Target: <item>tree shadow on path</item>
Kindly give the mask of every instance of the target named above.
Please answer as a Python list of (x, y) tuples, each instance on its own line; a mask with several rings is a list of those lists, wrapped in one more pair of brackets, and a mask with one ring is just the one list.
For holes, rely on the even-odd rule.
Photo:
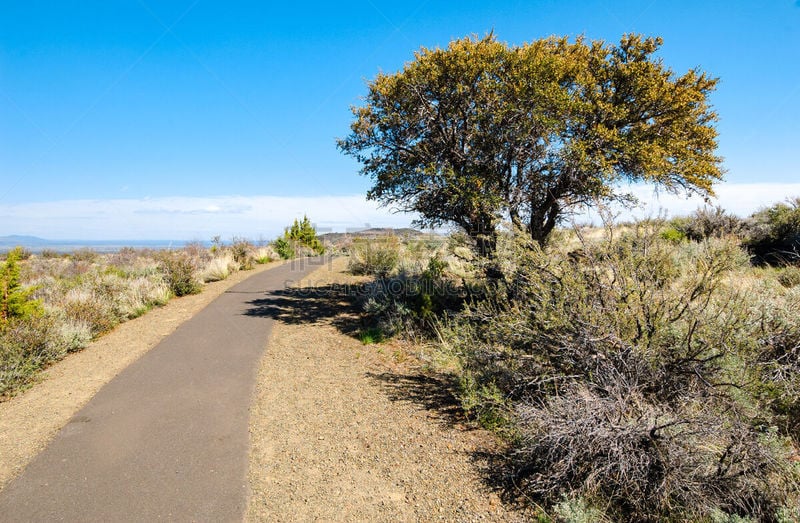
[(267, 297), (248, 301), (249, 309), (244, 313), (249, 316), (269, 318), (292, 325), (320, 323), (332, 325), (344, 334), (355, 337), (363, 328), (365, 321), (357, 305), (357, 290), (342, 285), (326, 285), (315, 287), (291, 287), (270, 292)]

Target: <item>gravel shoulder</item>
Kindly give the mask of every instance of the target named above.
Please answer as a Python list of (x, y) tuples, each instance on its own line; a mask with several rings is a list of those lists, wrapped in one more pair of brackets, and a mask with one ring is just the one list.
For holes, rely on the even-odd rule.
[(282, 261), (259, 266), (255, 270), (238, 272), (225, 280), (206, 285), (202, 293), (174, 299), (164, 306), (152, 310), (140, 317), (124, 323), (92, 343), (82, 351), (70, 355), (41, 374), (38, 382), (29, 389), (0, 404), (0, 489), (25, 468), (30, 461), (45, 447), (70, 418), (94, 396), (98, 390), (121, 371), (155, 346), (185, 321), (189, 319), (232, 286), (257, 273), (278, 266)]
[(488, 465), (480, 456), (498, 445), (491, 434), (468, 425), (442, 381), (424, 372), (419, 363), (398, 344), (364, 345), (346, 331), (358, 321), (348, 301), (313, 289), (357, 283), (357, 279), (342, 272), (347, 260), (339, 259), (300, 282), (301, 291), (287, 294), (272, 305), (272, 315), (277, 321), (260, 367), (251, 419), (250, 493), (247, 521), (525, 521), (525, 515), (508, 506), (487, 485), (481, 472)]

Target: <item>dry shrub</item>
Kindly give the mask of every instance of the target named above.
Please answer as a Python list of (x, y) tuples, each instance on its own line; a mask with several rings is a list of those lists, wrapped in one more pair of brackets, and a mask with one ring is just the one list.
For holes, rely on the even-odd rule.
[(380, 277), (386, 277), (396, 268), (400, 257), (400, 242), (395, 236), (385, 238), (366, 240), (355, 240), (351, 246), (348, 268), (354, 275), (372, 275)]
[(94, 250), (88, 247), (84, 247), (74, 251), (70, 256), (74, 261), (93, 262), (98, 258), (99, 254)]
[(661, 521), (665, 519), (698, 520), (719, 512), (771, 521), (784, 509), (796, 501), (796, 476), (790, 461), (792, 447), (775, 432), (753, 426), (744, 419), (719, 415), (726, 410), (707, 398), (698, 398), (676, 407), (649, 397), (644, 387), (610, 367), (606, 376), (596, 376), (595, 383), (573, 383), (558, 395), (549, 396), (541, 403), (521, 401), (516, 410), (520, 438), (514, 458), (519, 465), (517, 480), (526, 491), (554, 505), (564, 496), (579, 497), (601, 507), (615, 520)]
[(224, 280), (228, 278), (231, 274), (239, 269), (239, 265), (235, 260), (231, 252), (225, 252), (209, 260), (199, 272), (199, 279), (204, 282), (211, 282)]
[(196, 268), (192, 260), (187, 253), (178, 251), (165, 251), (158, 254), (158, 259), (166, 282), (173, 294), (178, 297), (186, 295), (199, 293), (202, 287), (195, 274)]
[(61, 306), (66, 317), (72, 320), (89, 325), (93, 337), (106, 332), (110, 330), (118, 324), (120, 320), (112, 304), (101, 295), (94, 292), (90, 289), (82, 288), (75, 288), (68, 291), (64, 297)]
[(777, 277), (778, 282), (785, 287), (790, 288), (797, 286), (800, 286), (800, 267), (794, 266), (787, 266), (779, 270)]
[(763, 404), (758, 357), (775, 363), (777, 356), (764, 354), (778, 328), (754, 321), (753, 297), (727, 284), (730, 275), (748, 268), (748, 257), (731, 237), (677, 245), (659, 237), (659, 227), (651, 225), (634, 227), (618, 239), (582, 243), (580, 254), (571, 256), (524, 242), (506, 244), (501, 252), (505, 279), (486, 285), (481, 296), (441, 336), (461, 359), (463, 393), (479, 418), (494, 420), (505, 417), (513, 428), (513, 461), (522, 490), (551, 509), (566, 499), (585, 499), (615, 520), (649, 521), (701, 519), (724, 513), (773, 521), (782, 510), (797, 503), (797, 470), (789, 458), (793, 445), (786, 432), (774, 429), (778, 420)]
[(237, 270), (248, 270), (252, 269), (255, 262), (254, 251), (255, 253), (255, 247), (252, 243), (245, 239), (239, 238), (234, 238), (231, 246), (230, 247), (230, 252), (237, 265)]
[(36, 288), (32, 297), (43, 302), (44, 314), (18, 321), (6, 332), (0, 333), (0, 396), (8, 395), (31, 381), (38, 371), (70, 352), (82, 349), (95, 337), (111, 329), (119, 323), (142, 314), (152, 307), (165, 304), (173, 294), (166, 277), (172, 277), (172, 283), (183, 288), (200, 285), (193, 279), (194, 266), (189, 251), (175, 253), (128, 249), (123, 249), (112, 255), (102, 255), (89, 251), (81, 251), (71, 257), (31, 257), (25, 261), (21, 271), (26, 286)]
[(51, 342), (56, 324), (52, 317), (45, 315), (28, 318), (24, 321), (16, 321), (11, 323), (9, 327), (0, 332), (0, 398), (8, 396), (31, 382), (36, 373), (50, 363), (62, 357), (64, 353), (58, 345)]

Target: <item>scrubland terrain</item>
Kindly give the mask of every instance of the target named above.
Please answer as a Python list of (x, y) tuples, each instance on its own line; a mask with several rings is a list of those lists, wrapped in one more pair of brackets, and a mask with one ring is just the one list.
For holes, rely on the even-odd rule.
[(243, 240), (237, 240), (228, 246), (214, 245), (210, 250), (196, 243), (179, 250), (165, 251), (123, 249), (113, 254), (100, 254), (86, 248), (69, 254), (45, 251), (37, 256), (18, 249), (7, 254), (2, 273), (3, 288), (8, 290), (3, 300), (3, 315), (0, 324), (0, 402), (33, 383), (39, 372), (68, 354), (79, 351), (121, 323), (140, 316), (155, 307), (164, 306), (171, 298), (199, 293), (209, 283), (224, 280), (233, 274), (280, 258), (269, 246), (258, 247)]
[(392, 238), (349, 245), (350, 271), (374, 277), (356, 292), (363, 311), (360, 339), (368, 343), (397, 337), (410, 341), (427, 368), (452, 385), (467, 419), (498, 434), (504, 442), (487, 476), (509, 499), (534, 507), (539, 518), (551, 521), (798, 521), (800, 501), (800, 402), (800, 201), (793, 200), (762, 210), (744, 221), (719, 209), (703, 209), (688, 217), (591, 228), (559, 229), (544, 247), (511, 229), (499, 236), (494, 257), (477, 256), (471, 239), (454, 233), (443, 246)]
[[(341, 236), (327, 251), (341, 256), (303, 282), (270, 296), (262, 305), (265, 314), (278, 322), (261, 366), (251, 422), (250, 521), (284, 517), (334, 519), (608, 521), (797, 521), (800, 517), (800, 345), (800, 201), (767, 208), (744, 221), (717, 209), (700, 211), (686, 218), (557, 230), (544, 247), (510, 229), (499, 235), (494, 256), (481, 256), (468, 236)], [(54, 315), (42, 293), (43, 311), (26, 311), (38, 320)], [(162, 254), (169, 260), (189, 258), (190, 252)], [(103, 283), (110, 273), (99, 271), (88, 280)], [(19, 262), (35, 268), (36, 258)]]

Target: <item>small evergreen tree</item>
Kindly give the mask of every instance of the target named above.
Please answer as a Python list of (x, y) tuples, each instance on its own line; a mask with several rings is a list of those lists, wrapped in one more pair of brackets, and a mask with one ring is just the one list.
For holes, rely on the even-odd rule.
[(4, 329), (13, 318), (22, 318), (41, 313), (41, 303), (37, 300), (31, 299), (31, 295), (36, 288), (24, 288), (20, 283), (20, 269), (19, 262), (22, 257), (22, 247), (17, 247), (8, 253), (5, 261), (0, 268), (0, 330)]
[(277, 239), (274, 243), (277, 252), (284, 258), (291, 258), (297, 255), (297, 247), (304, 247), (312, 251), (317, 254), (323, 254), (325, 249), (321, 241), (317, 236), (316, 230), (306, 214), (302, 220), (295, 219), (292, 225), (285, 229), (283, 237)]

